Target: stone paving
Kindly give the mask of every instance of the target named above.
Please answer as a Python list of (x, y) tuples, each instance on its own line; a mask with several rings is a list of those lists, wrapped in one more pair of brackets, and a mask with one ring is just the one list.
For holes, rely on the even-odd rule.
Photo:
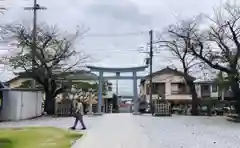
[[(107, 114), (97, 117), (85, 117), (85, 121), (88, 127), (88, 129), (82, 138), (76, 141), (72, 148), (240, 148), (240, 124), (236, 123), (232, 123), (225, 120), (224, 117), (202, 117), (184, 116), (162, 117), (153, 117), (149, 115), (135, 115), (127, 114)], [(26, 121), (14, 122), (6, 122), (0, 123), (0, 128), (9, 127), (38, 126), (54, 126), (62, 128), (67, 128), (72, 125), (74, 118), (57, 118), (43, 117), (41, 118)]]
[(76, 142), (73, 148), (151, 148), (147, 145), (149, 145), (149, 140), (148, 136), (142, 133), (142, 129), (141, 128), (134, 120), (135, 119), (133, 115), (125, 113), (126, 114), (107, 114), (103, 116), (101, 121), (91, 129), (87, 131), (86, 135), (83, 138)]

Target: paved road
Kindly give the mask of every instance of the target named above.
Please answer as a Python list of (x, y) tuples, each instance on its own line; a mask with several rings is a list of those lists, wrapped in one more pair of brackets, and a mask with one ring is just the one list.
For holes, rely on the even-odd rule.
[(135, 118), (133, 115), (125, 113), (119, 114), (107, 114), (103, 116), (100, 122), (91, 129), (87, 131), (87, 133), (83, 138), (76, 142), (73, 148), (150, 148), (148, 145), (149, 141), (148, 140), (148, 135), (143, 134), (142, 131), (141, 127), (135, 122)]
[(240, 148), (240, 124), (231, 123), (227, 121), (222, 117), (200, 117), (184, 116), (162, 117), (154, 117), (146, 115), (138, 116), (134, 116), (130, 114), (113, 114), (111, 115), (104, 115), (99, 123), (99, 124), (93, 126), (93, 128), (88, 131), (84, 138), (76, 142), (73, 148)]

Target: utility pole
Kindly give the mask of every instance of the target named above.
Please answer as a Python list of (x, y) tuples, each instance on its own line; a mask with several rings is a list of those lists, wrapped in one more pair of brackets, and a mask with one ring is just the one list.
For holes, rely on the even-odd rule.
[[(118, 79), (116, 79), (116, 90), (117, 102), (118, 108), (120, 104), (120, 103), (118, 89), (119, 91), (118, 86)], [(117, 72), (116, 75), (117, 76), (119, 77), (120, 76), (120, 72)]]
[(150, 70), (149, 77), (149, 86), (150, 94), (149, 92), (150, 96), (150, 107), (152, 115), (153, 115), (154, 112), (153, 107), (152, 92), (153, 92), (152, 83), (152, 67), (153, 53), (153, 41), (152, 43), (153, 37), (153, 31), (151, 30), (149, 31), (150, 41), (150, 49), (149, 56), (150, 56), (149, 63), (150, 68), (149, 66), (150, 69), (149, 72)]
[[(40, 6), (41, 5), (37, 4), (37, 0), (34, 0), (34, 2), (33, 7), (25, 7), (24, 10), (33, 10), (33, 23), (32, 38), (32, 48), (31, 46), (32, 50), (32, 71), (34, 74), (35, 66), (35, 62), (36, 60), (35, 61), (36, 49), (36, 37), (37, 33), (36, 35), (37, 31), (36, 33), (37, 25), (37, 10), (44, 10), (48, 8), (44, 7), (40, 7)], [(36, 86), (34, 80), (32, 85), (34, 89), (35, 87)]]

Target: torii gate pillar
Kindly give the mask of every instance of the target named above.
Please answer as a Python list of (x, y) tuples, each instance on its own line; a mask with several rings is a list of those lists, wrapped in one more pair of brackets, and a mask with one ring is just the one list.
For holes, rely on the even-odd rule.
[(133, 99), (134, 105), (134, 112), (132, 113), (137, 114), (139, 113), (138, 108), (138, 93), (137, 80), (137, 76), (136, 72), (133, 72), (133, 93), (134, 99), (133, 97), (134, 101)]
[(103, 80), (104, 82), (103, 77), (103, 71), (100, 71), (99, 74), (99, 78), (98, 93), (98, 114), (101, 114), (102, 112), (102, 92)]

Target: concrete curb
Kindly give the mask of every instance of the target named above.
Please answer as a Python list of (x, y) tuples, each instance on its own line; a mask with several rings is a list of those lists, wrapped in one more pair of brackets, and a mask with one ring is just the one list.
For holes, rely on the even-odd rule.
[(72, 143), (71, 148), (79, 148), (79, 146), (83, 139), (84, 140), (85, 139), (87, 135), (87, 131), (82, 133), (83, 134), (81, 138), (76, 140)]

